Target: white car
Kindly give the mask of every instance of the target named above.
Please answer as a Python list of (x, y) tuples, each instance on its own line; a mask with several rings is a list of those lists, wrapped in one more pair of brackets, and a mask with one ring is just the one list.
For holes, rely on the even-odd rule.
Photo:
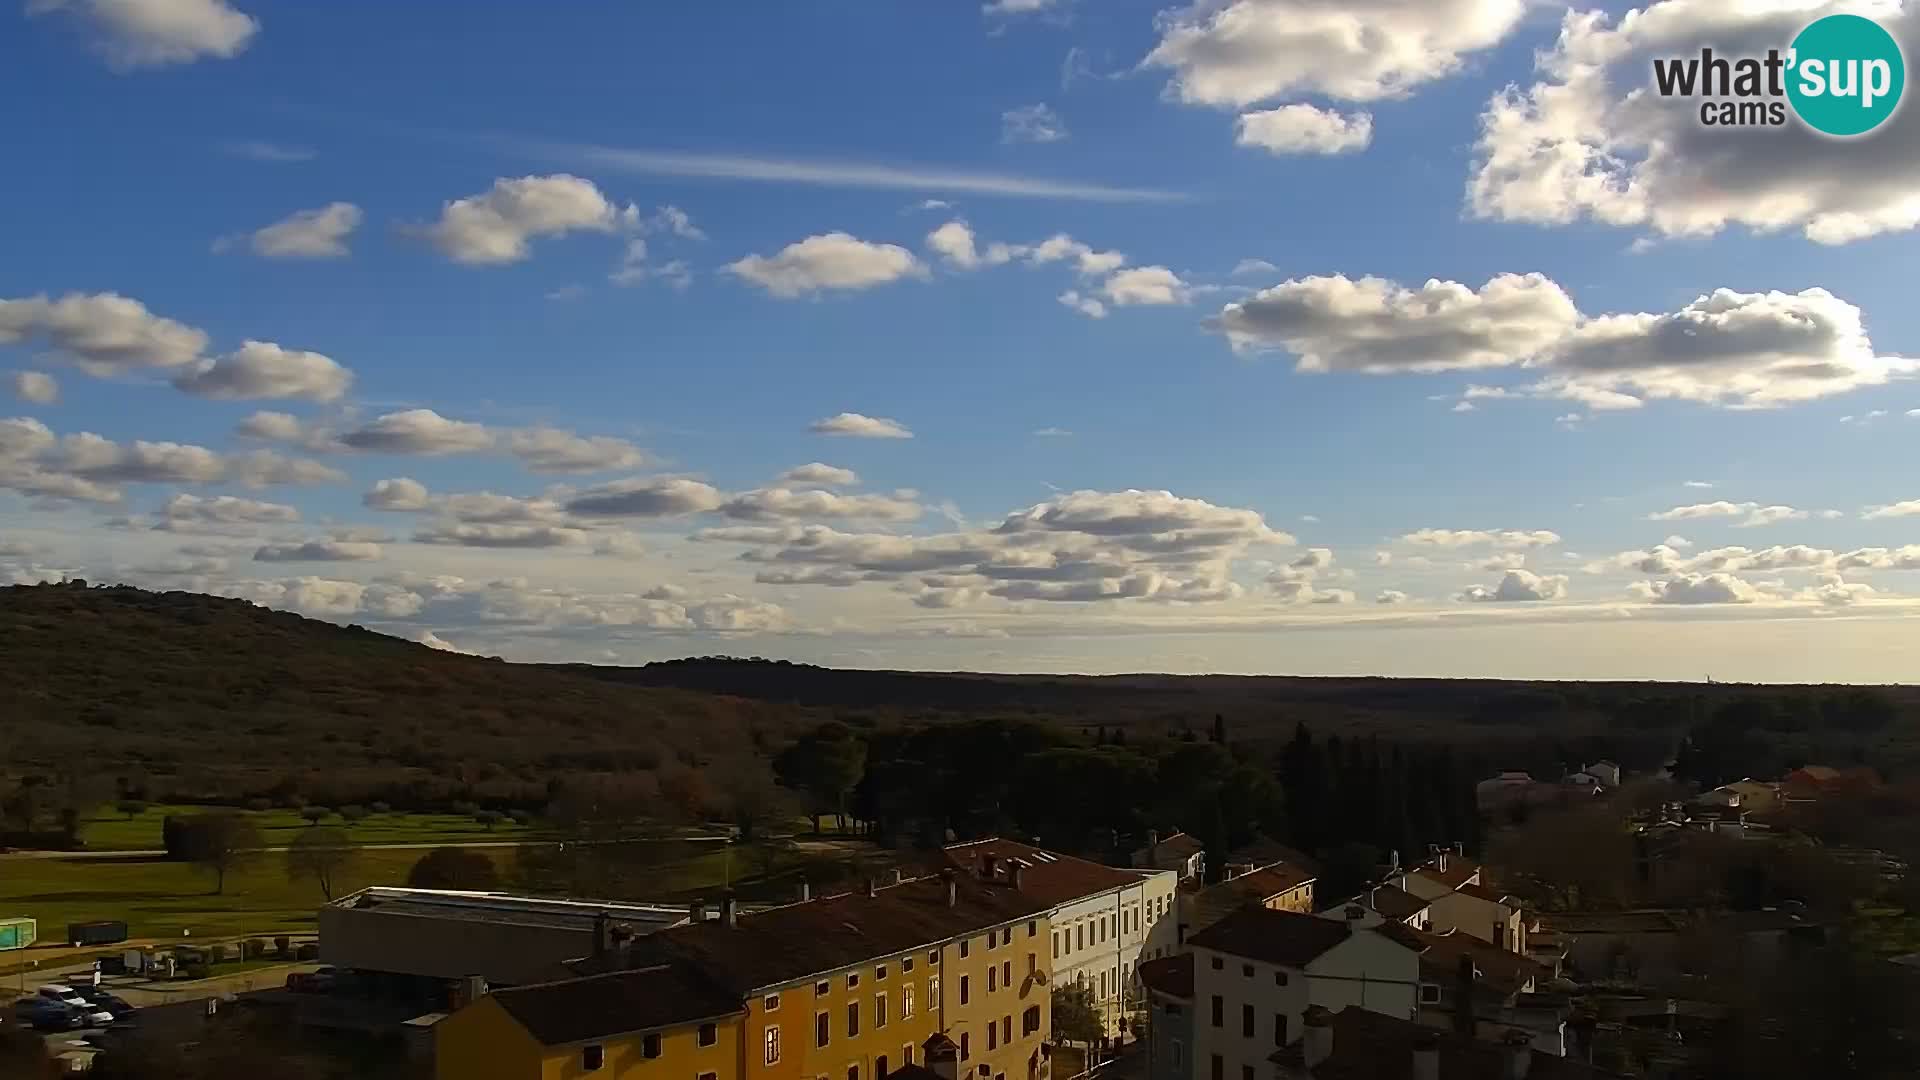
[(37, 992), (41, 997), (55, 1001), (74, 1009), (86, 1011), (91, 1011), (87, 1002), (74, 988), (61, 984), (42, 985)]
[(115, 1016), (109, 1011), (88, 1004), (80, 1010), (88, 1027), (106, 1027), (115, 1023)]

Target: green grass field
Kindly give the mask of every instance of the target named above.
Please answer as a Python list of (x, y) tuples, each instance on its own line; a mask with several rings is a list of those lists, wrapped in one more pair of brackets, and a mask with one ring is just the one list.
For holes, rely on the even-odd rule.
[[(431, 844), (468, 841), (521, 841), (537, 837), (539, 829), (502, 821), (491, 829), (470, 818), (449, 814), (394, 813), (372, 815), (350, 826), (336, 815), (323, 820), (322, 825), (347, 829), (356, 841), (363, 844), (408, 843)], [(81, 836), (88, 850), (112, 851), (159, 850), (164, 817), (205, 812), (213, 808), (155, 804), (130, 818), (105, 806), (83, 823)], [(310, 824), (294, 810), (278, 808), (265, 811), (239, 811), (254, 820), (268, 846), (282, 846)]]

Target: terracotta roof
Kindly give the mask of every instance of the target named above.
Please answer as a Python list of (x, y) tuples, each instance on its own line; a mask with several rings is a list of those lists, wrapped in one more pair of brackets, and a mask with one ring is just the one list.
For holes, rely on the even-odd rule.
[(1259, 868), (1269, 867), (1278, 863), (1286, 863), (1316, 878), (1321, 870), (1318, 862), (1303, 852), (1263, 836), (1229, 853), (1224, 860), (1225, 864), (1249, 864)]
[[(1507, 1076), (1511, 1049), (1503, 1045), (1473, 1039), (1350, 1005), (1332, 1018), (1333, 1040), (1331, 1056), (1311, 1071), (1315, 1080), (1413, 1080), (1413, 1053), (1417, 1046), (1432, 1046), (1439, 1050), (1439, 1080), (1479, 1080)], [(1526, 1074), (1529, 1080), (1596, 1080), (1617, 1075), (1565, 1058), (1530, 1050), (1531, 1062)]]
[(977, 875), (984, 872), (988, 859), (992, 860), (997, 873), (1011, 873), (1010, 867), (1018, 867), (1020, 876), (1018, 888), (1022, 895), (1050, 906), (1060, 906), (1086, 897), (1141, 883), (1143, 879), (1141, 872), (1119, 869), (1011, 840), (995, 838), (947, 846), (943, 851), (946, 862), (963, 872)]
[(717, 921), (685, 925), (650, 935), (635, 943), (636, 951), (662, 952), (694, 965), (727, 989), (743, 994), (923, 947), (1004, 923), (1044, 913), (1050, 905), (1020, 894), (1006, 884), (989, 884), (956, 874), (954, 906), (947, 905), (948, 882), (934, 875), (878, 888), (871, 897), (862, 891), (817, 899), (740, 916), (734, 928)]
[(542, 1045), (554, 1046), (719, 1018), (744, 1011), (739, 996), (722, 991), (691, 972), (668, 964), (496, 991), (491, 996)]
[(1430, 906), (1431, 901), (1420, 898), (1396, 886), (1383, 884), (1372, 888), (1355, 899), (1389, 919), (1402, 922), (1413, 917)]
[(1189, 932), (1203, 929), (1219, 921), (1240, 907), (1263, 904), (1268, 899), (1315, 880), (1313, 876), (1294, 866), (1275, 865), (1196, 891), (1190, 910)]
[(1155, 855), (1168, 855), (1181, 858), (1188, 858), (1204, 851), (1204, 844), (1196, 838), (1183, 832), (1178, 832), (1162, 838), (1156, 844), (1144, 849)]
[(1424, 948), (1421, 957), (1422, 965), (1434, 981), (1448, 982), (1459, 970), (1461, 956), (1470, 956), (1479, 975), (1479, 982), (1504, 996), (1523, 992), (1528, 982), (1547, 978), (1551, 973), (1548, 968), (1519, 954), (1513, 953), (1461, 931), (1444, 934), (1435, 934), (1412, 930)]
[(1470, 883), (1459, 887), (1454, 891), (1495, 903), (1503, 903), (1510, 899), (1509, 895), (1482, 884)]
[(1193, 954), (1188, 951), (1172, 956), (1145, 961), (1139, 964), (1136, 970), (1141, 982), (1151, 991), (1191, 1001), (1194, 991), (1194, 973)]
[(1450, 889), (1457, 890), (1471, 879), (1481, 869), (1478, 865), (1462, 857), (1455, 855), (1448, 855), (1445, 859), (1445, 869), (1441, 868), (1439, 860), (1431, 860), (1416, 867), (1413, 871), (1443, 884)]
[(1189, 945), (1285, 966), (1303, 967), (1346, 940), (1354, 932), (1345, 922), (1308, 914), (1246, 906), (1188, 939)]

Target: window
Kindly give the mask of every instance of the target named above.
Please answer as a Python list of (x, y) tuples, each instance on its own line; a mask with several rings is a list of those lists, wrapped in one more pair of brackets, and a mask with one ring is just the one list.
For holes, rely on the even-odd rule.
[(1274, 1046), (1283, 1047), (1287, 1045), (1288, 1018), (1286, 1014), (1280, 1013), (1274, 1013)]
[(1076, 948), (1083, 949), (1086, 947), (1086, 927), (1084, 923), (1075, 926), (1076, 936)]
[(959, 1054), (960, 1060), (965, 1061), (970, 1055), (970, 1033), (962, 1032), (960, 1037), (959, 1048)]
[(1250, 964), (1242, 964), (1242, 975), (1246, 978), (1251, 978), (1254, 973), (1254, 967)]
[(927, 998), (930, 1008), (941, 1008), (940, 993), (940, 980), (938, 976), (930, 976), (928, 980)]
[(901, 958), (900, 965), (903, 974), (910, 973), (914, 970), (914, 958), (909, 956)]
[(1037, 920), (1030, 920), (1027, 927), (1029, 937), (1031, 938), (1037, 935)]
[(719, 1080), (716, 1072), (703, 1072), (698, 1074), (696, 1080)]
[(826, 1047), (830, 1040), (830, 1014), (823, 1011), (816, 1015), (816, 1047)]
[(1242, 1035), (1246, 1038), (1251, 1038), (1255, 1036), (1255, 1016), (1253, 1004), (1242, 1004)]
[(1001, 981), (1003, 986), (1010, 988), (1012, 983), (1011, 974), (1011, 960), (1003, 961), (1001, 969)]
[(849, 990), (857, 988), (859, 984), (859, 977), (858, 973), (849, 973), (846, 977), (846, 986)]
[(860, 1072), (859, 1065), (857, 1063), (848, 1065), (847, 1074), (847, 1080), (860, 1080)]
[(776, 1025), (770, 1025), (765, 1028), (763, 1039), (764, 1055), (764, 1064), (770, 1066), (778, 1064), (781, 1059), (781, 1029)]
[(928, 964), (931, 966), (937, 966), (940, 961), (940, 954), (938, 949), (930, 951), (928, 955)]
[(885, 965), (878, 965), (875, 970), (875, 981), (882, 981), (886, 980), (888, 976), (888, 967)]
[(959, 943), (959, 957), (966, 958), (969, 952), (969, 942), (963, 938)]
[(847, 1003), (847, 1034), (849, 1038), (859, 1036), (860, 1026), (860, 1016), (858, 1004), (858, 1000)]
[(1253, 1067), (1249, 1065), (1243, 1065), (1241, 1068), (1241, 1074), (1242, 1080), (1255, 1080), (1255, 1071)]
[(1055, 932), (1052, 936), (1052, 944), (1053, 958), (1057, 960), (1061, 954), (1061, 932)]
[(1211, 958), (1210, 965), (1212, 970), (1223, 970), (1224, 965), (1222, 957), (1215, 956)]
[(986, 947), (988, 951), (992, 951), (998, 944), (998, 936), (996, 931), (989, 931), (986, 937)]
[(987, 1037), (987, 1048), (990, 1052), (997, 1049), (999, 1028), (998, 1025), (990, 1022), (986, 1027)]
[(901, 1058), (903, 1066), (913, 1064), (914, 1044), (909, 1043), (902, 1045), (902, 1053)]
[(1013, 927), (1009, 926), (1002, 929), (1001, 933), (1003, 945), (1010, 945), (1013, 932)]
[(876, 1080), (884, 1080), (888, 1073), (888, 1059), (884, 1054), (876, 1058), (875, 1065), (875, 1074)]
[(1012, 1040), (1012, 1018), (1010, 1013), (1002, 1017), (1001, 1023), (1002, 1041), (1010, 1044)]
[(817, 982), (815, 988), (817, 996), (822, 996), (830, 993), (830, 980), (822, 980)]
[(1176, 1072), (1182, 1070), (1184, 1063), (1184, 1044), (1178, 1039), (1170, 1040), (1170, 1046), (1172, 1062)]
[(697, 1033), (697, 1044), (701, 1047), (708, 1047), (717, 1044), (717, 1024), (707, 1023), (699, 1026)]
[(1223, 1026), (1224, 1002), (1220, 995), (1211, 995), (1211, 1025), (1217, 1029)]
[(882, 993), (875, 996), (875, 1028), (882, 1028), (886, 1026), (888, 1018), (888, 999), (886, 994)]
[(1107, 938), (1108, 924), (1108, 920), (1103, 919), (1098, 922), (1099, 942), (1105, 942)]
[(642, 1042), (642, 1053), (644, 1058), (653, 1059), (660, 1057), (661, 1053), (661, 1036), (657, 1033), (644, 1035)]
[(1022, 1036), (1031, 1035), (1038, 1031), (1041, 1025), (1040, 1008), (1035, 1004), (1022, 1013)]
[(910, 982), (903, 985), (901, 989), (901, 1015), (903, 1019), (911, 1018), (914, 1013), (914, 987)]
[(1098, 974), (1098, 994), (1103, 1000), (1107, 995), (1107, 971), (1103, 970)]
[(1275, 986), (1286, 986), (1288, 983), (1288, 974), (1284, 971), (1275, 971)]
[(1427, 1004), (1438, 1003), (1441, 999), (1441, 988), (1434, 984), (1422, 984), (1420, 988), (1420, 1002)]
[(763, 1011), (768, 1012), (778, 1011), (780, 1005), (781, 999), (779, 994), (772, 994), (763, 998)]
[(601, 1045), (596, 1044), (582, 1047), (582, 1070), (587, 1071), (596, 1071), (602, 1068), (604, 1064), (604, 1049)]
[(1217, 1054), (1211, 1055), (1210, 1072), (1210, 1076), (1211, 1080), (1224, 1080), (1224, 1062), (1222, 1057)]
[(993, 967), (989, 967), (987, 971), (988, 977), (988, 989), (990, 993), (997, 989), (997, 984), (998, 968)]
[(1029, 975), (1037, 971), (1037, 954), (1030, 952), (1027, 955), (1027, 962), (1026, 969)]
[(959, 1002), (962, 1006), (969, 1004), (969, 976), (963, 974), (960, 978), (959, 991)]

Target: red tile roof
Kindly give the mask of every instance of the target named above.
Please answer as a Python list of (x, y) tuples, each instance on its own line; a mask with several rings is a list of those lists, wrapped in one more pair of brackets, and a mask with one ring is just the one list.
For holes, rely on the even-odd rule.
[(1345, 922), (1308, 914), (1255, 907), (1244, 907), (1188, 939), (1190, 945), (1284, 966), (1303, 967), (1348, 939), (1353, 932)]
[(1485, 885), (1476, 883), (1470, 883), (1456, 888), (1457, 892), (1495, 903), (1504, 903), (1511, 899), (1509, 895)]
[(991, 859), (997, 876), (1011, 873), (1010, 867), (1019, 867), (1019, 892), (1028, 898), (1055, 907), (1077, 900), (1139, 883), (1144, 879), (1141, 872), (1119, 869), (1004, 838), (993, 838), (946, 846), (944, 856), (949, 865), (966, 873), (981, 876)]
[[(1506, 1046), (1469, 1038), (1350, 1005), (1332, 1018), (1333, 1042), (1331, 1056), (1312, 1070), (1313, 1080), (1413, 1080), (1413, 1050), (1422, 1045), (1439, 1049), (1439, 1080), (1483, 1080), (1507, 1076), (1512, 1050)], [(1566, 1058), (1530, 1051), (1528, 1080), (1597, 1080), (1618, 1075)]]
[(1430, 907), (1431, 901), (1420, 898), (1396, 886), (1383, 884), (1372, 888), (1357, 898), (1360, 902), (1389, 919), (1402, 923)]
[(493, 999), (543, 1045), (554, 1046), (715, 1019), (744, 1011), (740, 996), (722, 991), (691, 971), (671, 965), (661, 965), (494, 991)]
[(1443, 935), (1411, 930), (1423, 947), (1421, 962), (1430, 979), (1443, 982), (1452, 979), (1459, 970), (1461, 956), (1471, 957), (1480, 983), (1504, 995), (1522, 992), (1528, 982), (1547, 978), (1551, 973), (1548, 968), (1522, 955), (1510, 952), (1458, 930)]
[(1173, 956), (1144, 961), (1137, 968), (1138, 977), (1149, 990), (1185, 1000), (1191, 1000), (1194, 992), (1194, 958), (1192, 953), (1184, 952)]
[(1196, 838), (1183, 832), (1177, 832), (1169, 836), (1161, 838), (1157, 844), (1145, 849), (1152, 856), (1164, 855), (1179, 858), (1189, 858), (1204, 851), (1204, 844)]
[(1448, 855), (1445, 859), (1445, 869), (1441, 868), (1439, 860), (1432, 860), (1415, 868), (1414, 872), (1434, 880), (1453, 890), (1457, 890), (1479, 872), (1480, 866), (1460, 856)]

